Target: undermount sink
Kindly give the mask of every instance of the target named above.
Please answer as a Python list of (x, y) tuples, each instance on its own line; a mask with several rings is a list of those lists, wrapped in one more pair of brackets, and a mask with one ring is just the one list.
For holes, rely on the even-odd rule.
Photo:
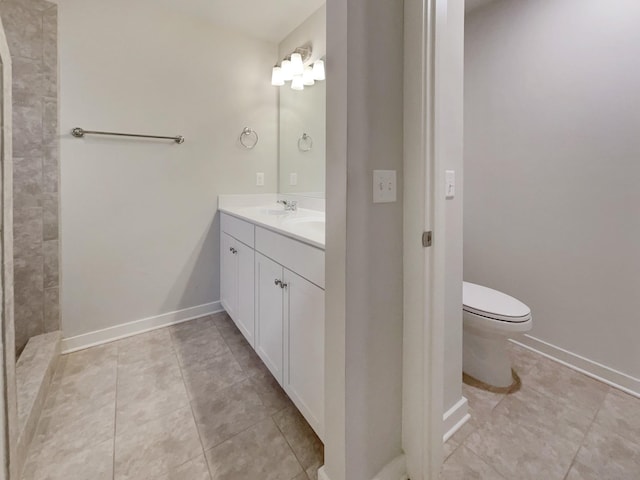
[(296, 217), (283, 220), (283, 225), (290, 226), (294, 226), (298, 228), (304, 229), (314, 233), (324, 233), (326, 226), (324, 218), (312, 217)]
[(308, 216), (310, 217), (295, 217), (284, 220), (283, 223), (288, 224), (301, 224), (316, 223), (325, 224), (325, 220), (322, 218)]
[(268, 215), (281, 216), (290, 213), (289, 211), (284, 210), (284, 208), (266, 208), (262, 210), (262, 213)]

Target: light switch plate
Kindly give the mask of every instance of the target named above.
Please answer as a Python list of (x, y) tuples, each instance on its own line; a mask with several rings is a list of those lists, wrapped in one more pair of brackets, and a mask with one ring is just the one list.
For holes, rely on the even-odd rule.
[(298, 178), (297, 173), (290, 173), (289, 176), (289, 185), (292, 186), (297, 186), (298, 180)]
[(264, 186), (265, 179), (264, 176), (264, 172), (256, 172), (256, 186)]
[(374, 170), (373, 175), (373, 203), (391, 203), (396, 201), (396, 170)]
[(455, 171), (451, 170), (445, 170), (445, 194), (447, 199), (452, 199), (455, 197), (456, 183), (455, 175)]

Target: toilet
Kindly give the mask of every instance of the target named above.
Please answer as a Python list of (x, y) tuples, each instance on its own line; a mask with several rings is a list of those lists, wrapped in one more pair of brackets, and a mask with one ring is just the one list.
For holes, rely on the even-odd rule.
[(508, 354), (507, 343), (509, 338), (530, 331), (532, 327), (532, 316), (529, 307), (515, 298), (498, 291), (482, 286), (467, 282), (463, 282), (463, 371), (468, 375), (490, 386), (503, 388), (510, 387), (513, 382), (511, 362)]

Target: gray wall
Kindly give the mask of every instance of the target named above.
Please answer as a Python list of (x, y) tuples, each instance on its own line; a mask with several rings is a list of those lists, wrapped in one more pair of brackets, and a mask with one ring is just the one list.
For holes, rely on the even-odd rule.
[[(60, 58), (61, 151), (64, 161), (61, 168), (62, 288), (62, 322), (64, 337), (81, 336), (142, 319), (176, 312), (184, 318), (219, 309), (219, 224), (216, 215), (218, 194), (273, 193), (277, 190), (278, 120), (277, 88), (271, 86), (271, 69), (277, 58), (277, 45), (216, 26), (211, 21), (158, 5), (154, 0), (59, 0)], [(68, 134), (75, 126), (116, 131), (186, 136), (185, 144), (90, 136), (80, 140)], [(242, 149), (237, 138), (245, 125), (257, 130), (259, 142), (253, 150)], [(256, 186), (256, 171), (265, 173), (265, 186)]]
[(59, 329), (58, 256), (58, 160), (57, 5), (37, 0), (2, 0), (0, 4), (0, 13), (5, 29), (13, 61), (13, 145), (14, 167), (14, 233), (16, 350), (20, 352), (30, 337)]
[(532, 308), (534, 325), (531, 336), (636, 378), (640, 377), (639, 323), (640, 299), (640, 93), (640, 1), (631, 0), (529, 0), (525, 1), (499, 1), (476, 10), (467, 17), (466, 39), (465, 124), (465, 238), (464, 245), (465, 279), (499, 289), (524, 301)]
[(325, 464), (331, 480), (369, 480), (386, 464), (401, 453), (403, 301), (402, 286), (402, 246), (403, 242), (402, 185), (398, 185), (398, 203), (372, 204), (372, 170), (377, 169), (395, 169), (400, 183), (403, 177), (403, 3), (384, 0), (328, 0), (327, 5), (327, 239), (327, 321), (326, 435), (327, 445)]
[[(436, 145), (439, 162), (444, 170), (454, 170), (456, 177), (456, 198), (446, 199), (445, 216), (445, 259), (444, 380), (444, 414), (462, 399), (462, 294), (463, 272), (463, 189), (466, 195), (463, 144), (463, 100), (464, 82), (463, 68), (464, 46), (462, 29), (464, 13), (462, 3), (450, 0), (447, 4), (447, 38), (441, 40), (447, 44), (446, 59), (440, 58), (435, 68), (446, 68), (449, 75), (439, 86), (442, 99), (435, 107), (438, 112), (442, 112), (442, 123), (437, 127), (441, 131), (442, 143)], [(440, 187), (444, 189), (444, 172), (440, 170), (438, 180)], [(440, 191), (442, 197), (445, 192)]]

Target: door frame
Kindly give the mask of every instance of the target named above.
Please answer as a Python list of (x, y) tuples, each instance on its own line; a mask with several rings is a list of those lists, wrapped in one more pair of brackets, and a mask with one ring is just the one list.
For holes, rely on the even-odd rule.
[(2, 465), (0, 469), (0, 480), (16, 478), (17, 411), (15, 337), (13, 294), (13, 187), (12, 116), (12, 61), (3, 25), (0, 18), (0, 62), (2, 70), (2, 129), (0, 133), (0, 184), (2, 204), (2, 237), (0, 241), (1, 258), (0, 291), (1, 326), (0, 359), (0, 387), (2, 394), (0, 401), (0, 461)]
[[(448, 276), (446, 261), (446, 225), (445, 171), (450, 151), (460, 151), (462, 141), (460, 112), (447, 108), (450, 98), (463, 94), (459, 90), (462, 58), (457, 48), (464, 35), (464, 0), (405, 0), (404, 91), (404, 341), (403, 376), (403, 446), (407, 476), (413, 480), (437, 480), (443, 459), (443, 433), (445, 294)], [(432, 244), (423, 247), (422, 232), (432, 232)]]

